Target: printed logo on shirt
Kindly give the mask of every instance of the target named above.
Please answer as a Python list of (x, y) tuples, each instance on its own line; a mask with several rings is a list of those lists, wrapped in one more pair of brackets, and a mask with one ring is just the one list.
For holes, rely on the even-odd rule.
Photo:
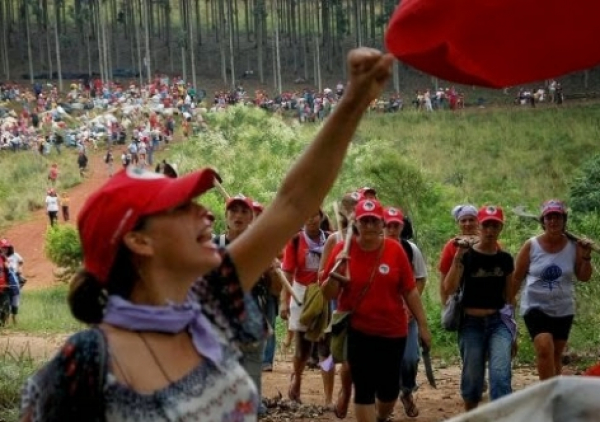
[(555, 288), (559, 286), (560, 282), (559, 280), (563, 273), (561, 268), (557, 265), (553, 264), (542, 270), (540, 278), (543, 286), (547, 288), (551, 291)]
[(381, 264), (379, 267), (379, 273), (383, 275), (385, 275), (389, 273), (390, 271), (390, 267), (386, 264)]

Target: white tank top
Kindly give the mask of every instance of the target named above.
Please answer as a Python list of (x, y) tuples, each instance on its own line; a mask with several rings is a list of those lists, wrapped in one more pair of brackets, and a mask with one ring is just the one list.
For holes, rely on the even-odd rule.
[(550, 316), (557, 317), (573, 315), (575, 311), (574, 296), (574, 291), (576, 247), (575, 243), (571, 241), (560, 251), (556, 253), (549, 253), (543, 250), (536, 237), (531, 239), (530, 258), (530, 264), (525, 280), (521, 297), (521, 315), (526, 314), (529, 309), (538, 309)]

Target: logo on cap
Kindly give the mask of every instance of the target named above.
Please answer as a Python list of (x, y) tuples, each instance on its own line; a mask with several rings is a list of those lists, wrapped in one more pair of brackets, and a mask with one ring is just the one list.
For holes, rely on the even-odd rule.
[(137, 167), (131, 167), (131, 166), (127, 168), (127, 175), (132, 178), (142, 180), (152, 180), (165, 178), (165, 176), (159, 173), (153, 172)]
[(354, 192), (350, 194), (350, 197), (353, 199), (358, 201), (360, 198), (360, 194), (358, 192)]
[(375, 209), (375, 204), (371, 201), (365, 201), (363, 204), (363, 209), (366, 211), (371, 211)]
[(398, 215), (398, 211), (394, 208), (389, 208), (388, 210), (388, 214), (391, 216), (395, 216)]
[(390, 267), (386, 264), (381, 264), (379, 267), (379, 272), (384, 275), (388, 274), (390, 270)]
[(497, 208), (493, 206), (488, 206), (486, 209), (486, 213), (489, 215), (495, 215), (497, 212)]

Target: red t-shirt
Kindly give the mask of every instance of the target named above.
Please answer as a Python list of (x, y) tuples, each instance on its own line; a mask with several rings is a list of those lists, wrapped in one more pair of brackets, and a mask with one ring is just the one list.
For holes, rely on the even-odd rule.
[[(454, 243), (455, 239), (451, 238), (445, 245), (442, 251), (439, 262), (438, 267), (439, 272), (446, 274), (449, 272), (452, 264), (452, 261), (459, 247)], [(501, 243), (497, 242), (497, 248), (502, 249)]]
[(307, 286), (318, 281), (318, 271), (320, 259), (320, 255), (309, 252), (309, 248), (303, 233), (298, 233), (296, 241), (290, 240), (285, 247), (282, 265), (282, 271), (293, 274), (295, 282)]
[(459, 247), (454, 244), (454, 238), (448, 241), (444, 246), (441, 254), (440, 259), (438, 266), (439, 272), (446, 274), (448, 273), (452, 264), (452, 260), (454, 257), (458, 248)]
[[(378, 262), (380, 250), (365, 251), (360, 248), (357, 242), (353, 237), (350, 249), (350, 269), (351, 281), (342, 289), (338, 298), (337, 307), (338, 311), (353, 311), (364, 287), (369, 281), (375, 265), (378, 267), (371, 285), (365, 295), (361, 300), (351, 319), (352, 328), (369, 335), (392, 338), (405, 337), (408, 330), (406, 313), (403, 295), (416, 287), (412, 270), (407, 256), (399, 242), (391, 239), (384, 239), (384, 249)], [(334, 247), (326, 265), (322, 280), (327, 278), (336, 263), (336, 258), (343, 248), (343, 242), (339, 242)]]

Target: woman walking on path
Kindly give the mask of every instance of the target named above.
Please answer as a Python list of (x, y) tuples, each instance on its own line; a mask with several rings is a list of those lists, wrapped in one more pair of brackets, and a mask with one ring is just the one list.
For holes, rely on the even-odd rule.
[(350, 81), (348, 90), (313, 142), (290, 169), (270, 207), (233, 243), (221, 251), (212, 243), (212, 223), (209, 212), (192, 200), (212, 187), (218, 175), (208, 168), (176, 179), (137, 168), (130, 168), (115, 175), (88, 199), (80, 213), (78, 223), (83, 252), (83, 269), (71, 285), (69, 300), (72, 313), (81, 321), (95, 326), (71, 337), (58, 355), (28, 380), (22, 398), (21, 421), (131, 421), (222, 420), (253, 421), (257, 419), (258, 397), (254, 385), (239, 363), (239, 345), (259, 340), (263, 334), (262, 318), (248, 292), (301, 224), (320, 204), (335, 180), (361, 116), (373, 98), (377, 98), (390, 75), (393, 58), (372, 49), (360, 48), (350, 52), (348, 58)]
[(481, 400), (484, 387), (486, 360), (489, 360), (490, 399), (495, 400), (512, 392), (511, 382), (512, 374), (511, 362), (512, 346), (516, 334), (513, 330), (512, 323), (506, 320), (501, 311), (507, 303), (514, 305), (514, 293), (511, 283), (514, 265), (512, 256), (498, 247), (498, 238), (503, 228), (504, 218), (502, 208), (493, 206), (484, 206), (478, 211), (477, 220), (479, 224), (480, 237), (479, 242), (471, 246), (467, 243), (457, 249), (448, 273), (443, 281), (444, 294), (448, 296), (453, 295), (458, 289), (462, 289), (462, 305), (464, 313), (458, 333), (459, 348), (462, 361), (462, 368), (460, 389), (466, 411), (476, 408)]
[[(325, 267), (323, 287), (326, 299), (338, 298), (338, 312), (352, 312), (347, 341), (347, 359), (354, 388), (355, 415), (358, 422), (369, 422), (384, 421), (390, 416), (400, 392), (400, 373), (408, 329), (408, 324), (405, 303), (418, 322), (420, 336), (425, 346), (430, 347), (431, 338), (425, 315), (409, 261), (399, 242), (383, 237), (384, 217), (383, 207), (377, 200), (365, 199), (356, 204), (355, 214), (357, 223), (358, 236), (352, 239), (347, 257), (342, 255), (343, 241), (335, 246)], [(349, 264), (350, 281), (344, 281), (336, 274), (343, 273)]]
[(572, 241), (565, 236), (567, 217), (567, 209), (560, 200), (550, 200), (542, 204), (540, 222), (544, 232), (526, 241), (518, 254), (513, 282), (516, 292), (522, 287), (520, 306), (523, 317), (534, 346), (539, 379), (542, 380), (562, 374), (562, 354), (567, 343), (575, 312), (575, 280), (588, 282), (592, 274), (590, 240)]

